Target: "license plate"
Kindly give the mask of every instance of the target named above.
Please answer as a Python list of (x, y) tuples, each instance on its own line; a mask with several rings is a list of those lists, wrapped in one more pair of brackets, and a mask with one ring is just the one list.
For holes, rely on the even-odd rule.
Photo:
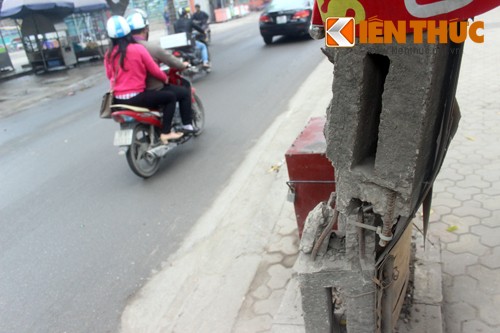
[(287, 23), (287, 16), (283, 15), (284, 16), (277, 16), (276, 19), (276, 23), (278, 24), (282, 24)]
[(114, 142), (114, 146), (123, 146), (130, 145), (132, 142), (133, 129), (127, 129), (125, 130), (121, 130), (115, 131)]

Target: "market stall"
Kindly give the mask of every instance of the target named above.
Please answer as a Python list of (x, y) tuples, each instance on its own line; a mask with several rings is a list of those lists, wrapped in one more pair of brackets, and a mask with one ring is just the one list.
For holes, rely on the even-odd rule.
[(75, 8), (74, 13), (66, 18), (65, 21), (68, 27), (69, 38), (73, 45), (78, 61), (91, 58), (99, 57), (103, 57), (104, 53), (109, 43), (105, 29), (105, 23), (110, 14), (104, 11), (109, 8), (105, 0), (74, 0)]
[[(78, 0), (70, 1), (30, 0), (4, 0), (0, 12), (0, 18), (12, 18), (21, 20), (21, 32), (23, 45), (28, 59), (32, 67), (36, 71), (41, 70), (46, 71), (54, 69), (65, 68), (76, 65), (77, 61), (77, 53), (74, 48), (79, 44), (75, 40), (74, 36), (70, 36), (67, 23), (65, 19), (70, 15), (76, 13), (83, 14), (90, 11), (103, 10), (108, 7), (105, 0)], [(99, 48), (98, 54), (103, 53)]]
[(23, 44), (27, 57), (32, 67), (35, 71), (40, 70), (48, 70), (72, 66), (76, 65), (76, 57), (73, 49), (67, 38), (67, 29), (64, 22), (53, 23), (48, 17), (40, 14), (31, 14), (23, 19), (21, 27), (21, 31)]
[(9, 55), (7, 46), (3, 37), (0, 30), (0, 72), (9, 71), (13, 70), (14, 68), (13, 66)]

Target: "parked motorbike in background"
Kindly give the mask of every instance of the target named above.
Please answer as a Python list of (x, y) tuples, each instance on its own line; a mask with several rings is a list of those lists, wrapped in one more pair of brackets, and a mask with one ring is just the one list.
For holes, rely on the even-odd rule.
[[(111, 118), (120, 124), (120, 130), (115, 132), (114, 145), (119, 147), (119, 154), (125, 155), (130, 168), (136, 175), (144, 178), (148, 178), (155, 174), (159, 167), (160, 161), (169, 152), (176, 147), (185, 143), (194, 137), (199, 136), (203, 131), (205, 123), (205, 113), (202, 103), (190, 81), (183, 76), (177, 69), (171, 68), (167, 70), (171, 84), (184, 86), (191, 89), (192, 97), (193, 125), (198, 130), (193, 134), (186, 134), (177, 141), (171, 141), (165, 145), (160, 140), (162, 116), (160, 111), (151, 109), (120, 104), (112, 106)], [(177, 105), (174, 117), (172, 128), (175, 131), (180, 131), (182, 127), (179, 109)], [(190, 69), (184, 70), (188, 72)]]

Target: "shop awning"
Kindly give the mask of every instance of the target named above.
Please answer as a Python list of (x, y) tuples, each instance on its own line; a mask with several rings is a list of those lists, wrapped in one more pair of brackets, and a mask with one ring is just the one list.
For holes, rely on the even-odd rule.
[(55, 0), (3, 0), (0, 4), (0, 18), (22, 18), (36, 13), (50, 17), (62, 18), (73, 13), (84, 12), (88, 12), (107, 9), (108, 6), (105, 0)]

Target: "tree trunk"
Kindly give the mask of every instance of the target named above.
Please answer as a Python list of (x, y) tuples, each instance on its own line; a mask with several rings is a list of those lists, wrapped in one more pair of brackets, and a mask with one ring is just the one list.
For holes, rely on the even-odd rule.
[(112, 14), (113, 15), (118, 15), (123, 16), (129, 4), (129, 0), (118, 0), (120, 1), (112, 0), (106, 0)]
[(174, 4), (174, 0), (167, 0), (167, 5), (169, 14), (170, 22), (168, 34), (173, 34), (174, 32), (174, 24), (175, 24), (177, 20), (176, 9)]

